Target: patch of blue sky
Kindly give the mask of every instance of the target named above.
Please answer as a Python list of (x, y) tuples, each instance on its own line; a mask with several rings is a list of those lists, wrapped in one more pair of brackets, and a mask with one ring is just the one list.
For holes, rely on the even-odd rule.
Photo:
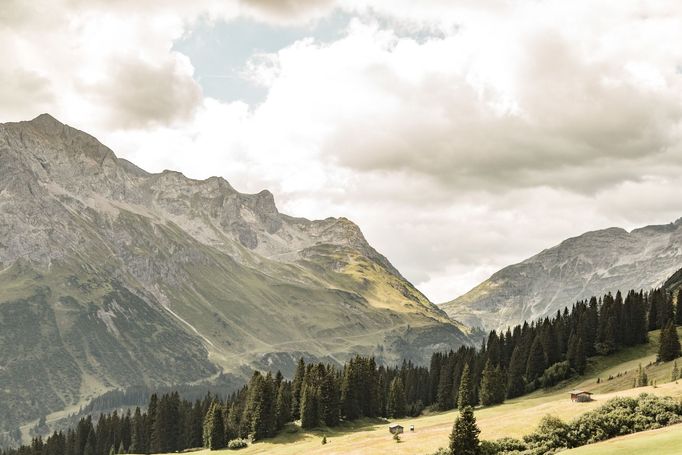
[(312, 38), (318, 42), (331, 42), (342, 37), (352, 17), (341, 11), (337, 11), (332, 14), (311, 24), (299, 26), (285, 26), (262, 23), (246, 18), (240, 18), (227, 22), (217, 22), (201, 21), (182, 38), (174, 43), (173, 49), (189, 57), (195, 69), (195, 78), (202, 88), (204, 95), (224, 101), (242, 101), (254, 106), (263, 101), (267, 95), (267, 88), (248, 79), (244, 74), (245, 67), (250, 58), (258, 54), (276, 52), (304, 38)]

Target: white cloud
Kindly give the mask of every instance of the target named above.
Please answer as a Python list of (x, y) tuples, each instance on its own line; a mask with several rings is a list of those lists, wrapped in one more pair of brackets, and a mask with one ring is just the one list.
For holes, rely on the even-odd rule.
[[(120, 154), (149, 170), (178, 169), (195, 178), (221, 174), (241, 191), (272, 190), (283, 212), (311, 217), (347, 216), (360, 223), (369, 240), (436, 302), (451, 299), (499, 268), (585, 230), (616, 225), (627, 227), (670, 221), (682, 215), (678, 196), (682, 173), (682, 73), (682, 49), (671, 44), (682, 41), (682, 13), (675, 2), (644, 5), (637, 2), (493, 2), (405, 1), (354, 0), (335, 5), (330, 2), (269, 1), (121, 2), (68, 0), (37, 3), (12, 1), (0, 13), (0, 59), (0, 119), (19, 120), (47, 110), (63, 120), (91, 132)], [(266, 100), (258, 106), (223, 102), (202, 96), (189, 59), (172, 50), (172, 42), (190, 31), (199, 16), (221, 21), (241, 15), (281, 24), (306, 23), (338, 7), (356, 16), (343, 37), (326, 45), (307, 38), (272, 54), (256, 54), (242, 72), (269, 89)], [(33, 14), (33, 8), (45, 8), (45, 14)]]

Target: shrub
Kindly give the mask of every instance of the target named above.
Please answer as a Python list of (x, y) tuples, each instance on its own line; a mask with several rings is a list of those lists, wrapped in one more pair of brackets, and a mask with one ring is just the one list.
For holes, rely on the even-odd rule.
[(547, 388), (555, 385), (562, 381), (571, 377), (573, 373), (569, 365), (568, 361), (556, 363), (546, 369), (540, 379), (540, 384), (541, 382), (543, 388)]
[(480, 447), (481, 451), (481, 455), (514, 454), (521, 453), (529, 448), (523, 441), (517, 439), (507, 437), (491, 441), (482, 441)]
[(544, 417), (536, 430), (532, 433), (524, 437), (527, 448), (499, 446), (497, 453), (502, 454), (518, 453), (522, 454), (551, 453), (567, 448), (572, 448), (600, 441), (627, 434), (659, 428), (682, 421), (682, 404), (669, 397), (663, 398), (647, 394), (642, 394), (636, 398), (615, 398), (608, 401), (602, 406), (579, 417), (568, 424), (553, 416)]
[(248, 445), (247, 441), (243, 439), (233, 439), (235, 440), (231, 440), (228, 444), (228, 449), (235, 450), (246, 448)]
[(569, 425), (564, 422), (560, 419), (554, 416), (549, 415), (542, 418), (536, 431), (528, 435), (523, 438), (529, 448), (532, 448), (540, 451), (540, 453), (552, 453), (557, 449), (570, 448), (575, 446), (575, 442)]

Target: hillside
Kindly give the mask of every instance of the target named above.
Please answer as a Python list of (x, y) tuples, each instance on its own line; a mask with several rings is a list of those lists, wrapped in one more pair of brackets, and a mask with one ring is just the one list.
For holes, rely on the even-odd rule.
[(682, 219), (670, 224), (648, 226), (628, 232), (619, 228), (611, 228), (587, 233), (567, 240), (520, 263), (505, 267), (467, 293), (440, 306), (451, 316), (469, 325), (497, 329), (551, 315), (578, 300), (602, 294), (605, 289), (621, 290), (638, 289), (648, 290), (662, 285), (671, 275), (682, 267)]
[[(477, 409), (475, 415), (483, 439), (494, 439), (507, 436), (519, 438), (533, 430), (544, 415), (551, 414), (569, 420), (583, 413), (598, 407), (612, 397), (636, 396), (645, 393), (682, 398), (682, 382), (676, 383), (668, 382), (672, 365), (667, 363), (645, 367), (650, 379), (657, 380), (657, 387), (632, 388), (632, 379), (639, 364), (646, 366), (655, 361), (659, 332), (650, 332), (652, 342), (646, 345), (626, 349), (612, 356), (591, 359), (586, 373), (583, 377), (568, 381), (552, 389), (537, 391), (529, 395), (508, 401), (501, 405)], [(323, 454), (429, 454), (447, 445), (453, 422), (458, 414), (456, 410), (419, 417), (394, 420), (409, 429), (409, 425), (415, 425), (415, 432), (406, 431), (397, 445), (387, 430), (389, 422), (362, 421), (335, 428), (322, 429), (311, 432), (303, 432), (292, 426), (275, 438), (251, 445), (239, 453), (255, 454), (291, 455), (300, 453)], [(595, 393), (593, 403), (574, 403), (569, 398), (568, 391), (576, 388), (587, 389)], [(204, 450), (196, 453), (203, 455), (211, 453), (230, 453)], [(325, 434), (329, 444), (321, 445), (321, 439)], [(627, 438), (646, 438), (645, 433)], [(592, 446), (585, 446), (582, 450), (587, 450)]]
[(625, 453), (629, 455), (646, 455), (654, 453), (658, 455), (678, 455), (682, 446), (682, 428), (679, 424), (659, 429), (642, 432), (616, 438), (598, 443), (562, 452), (567, 455), (608, 455), (621, 454)]
[(470, 342), (462, 329), (398, 273), (388, 260), (370, 246), (357, 226), (343, 217), (312, 221), (280, 214), (271, 193), (241, 194), (220, 177), (194, 181), (177, 172), (148, 173), (118, 157), (94, 137), (63, 124), (46, 114), (30, 122), (0, 124), (0, 366), (0, 430), (81, 403), (83, 399), (116, 387), (186, 383), (212, 377), (221, 370), (244, 376), (251, 367), (279, 369), (288, 374), (298, 356), (340, 362), (352, 353), (372, 354), (391, 363), (405, 357), (422, 363), (433, 352)]

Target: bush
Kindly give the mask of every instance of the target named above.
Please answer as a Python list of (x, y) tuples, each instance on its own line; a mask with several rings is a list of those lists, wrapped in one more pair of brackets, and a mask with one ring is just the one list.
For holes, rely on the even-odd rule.
[[(615, 398), (608, 401), (602, 406), (575, 419), (569, 425), (555, 416), (545, 416), (535, 431), (525, 436), (522, 441), (511, 438), (505, 438), (492, 441), (483, 441), (480, 446), (482, 455), (541, 455), (554, 454), (564, 450), (632, 433), (654, 429), (682, 422), (682, 404), (669, 397), (659, 397), (648, 394), (642, 394), (636, 398)], [(438, 452), (434, 455), (446, 455), (447, 452)]]
[(231, 440), (228, 444), (228, 449), (235, 450), (246, 448), (248, 445), (247, 441), (243, 439), (233, 439), (235, 440)]
[(575, 447), (574, 439), (569, 425), (565, 423), (560, 419), (556, 417), (548, 415), (543, 417), (536, 431), (528, 435), (523, 438), (527, 445), (532, 448), (538, 449), (543, 453), (552, 453), (558, 449)]
[(569, 365), (568, 361), (563, 362), (555, 363), (544, 371), (543, 375), (539, 378), (543, 388), (547, 388), (553, 386), (557, 384), (563, 380), (570, 378), (573, 374), (573, 372)]

